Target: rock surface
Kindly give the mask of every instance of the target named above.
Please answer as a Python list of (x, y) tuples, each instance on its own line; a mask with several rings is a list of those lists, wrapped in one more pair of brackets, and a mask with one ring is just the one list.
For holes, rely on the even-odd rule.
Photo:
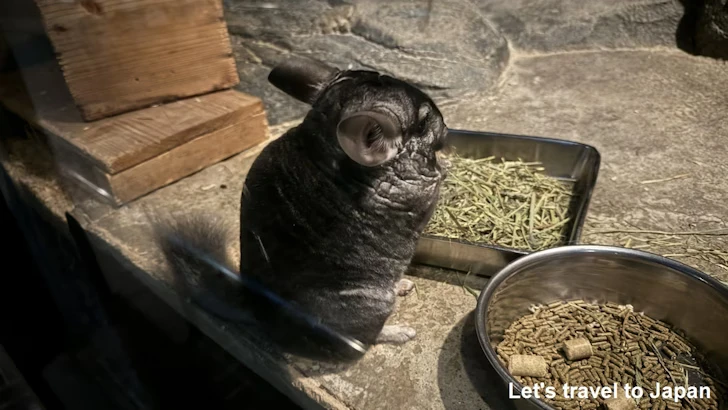
[(680, 48), (692, 53), (728, 60), (728, 7), (725, 0), (616, 0), (612, 1), (548, 0), (497, 0), (482, 2), (467, 0), (392, 1), (378, 0), (300, 0), (255, 1), (225, 0), (226, 17), (241, 78), (240, 89), (262, 97), (267, 105), (269, 119), (273, 125), (302, 116), (308, 108), (268, 85), (266, 77), (271, 67), (289, 53), (307, 54), (344, 68), (373, 69), (408, 80), (429, 92), (439, 104), (491, 89), (517, 54), (536, 55), (540, 54), (612, 49)]
[(622, 0), (600, 1), (560, 0), (505, 0), (482, 2), (480, 6), (485, 16), (495, 22), (497, 26), (512, 43), (514, 48), (531, 52), (550, 52), (581, 49), (650, 47), (657, 46), (673, 46), (678, 25), (683, 13), (683, 7), (678, 0)]
[(426, 2), (359, 1), (354, 4), (337, 4), (332, 6), (326, 2), (315, 0), (299, 1), (278, 1), (270, 8), (251, 2), (230, 2), (226, 4), (226, 17), (242, 79), (240, 89), (262, 96), (268, 105), (269, 116), (272, 123), (291, 119), (303, 113), (306, 107), (299, 103), (292, 104), (289, 98), (265, 82), (269, 68), (289, 53), (307, 54), (342, 68), (372, 69), (407, 80), (427, 91), (437, 100), (455, 97), (474, 91), (486, 89), (496, 82), (508, 59), (507, 41), (466, 0), (453, 0), (437, 3), (429, 10)]

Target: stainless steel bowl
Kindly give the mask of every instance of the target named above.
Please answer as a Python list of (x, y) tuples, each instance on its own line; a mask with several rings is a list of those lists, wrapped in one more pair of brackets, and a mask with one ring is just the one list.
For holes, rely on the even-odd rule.
[[(635, 310), (683, 329), (696, 345), (704, 350), (709, 358), (724, 374), (728, 376), (728, 288), (708, 275), (673, 260), (650, 253), (618, 247), (575, 245), (535, 252), (519, 259), (498, 272), (489, 282), (479, 297), (475, 316), (478, 339), (489, 361), (502, 379), (506, 390), (511, 382), (514, 392), (521, 393), (521, 386), (500, 363), (494, 348), (509, 325), (520, 316), (530, 313), (528, 309), (532, 304), (547, 304), (561, 300), (580, 299), (596, 303), (610, 302), (633, 305)], [(551, 406), (538, 399), (515, 399), (517, 408), (553, 410)]]

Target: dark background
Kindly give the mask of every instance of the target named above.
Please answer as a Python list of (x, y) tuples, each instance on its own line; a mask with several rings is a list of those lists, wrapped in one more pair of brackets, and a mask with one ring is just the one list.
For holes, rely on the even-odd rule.
[[(46, 409), (171, 409), (194, 408), (217, 409), (261, 409), (271, 405), (294, 410), (296, 406), (201, 333), (190, 327), (189, 336), (182, 342), (173, 341), (127, 302), (108, 292), (93, 261), (81, 260), (86, 251), (42, 222), (31, 210), (16, 202), (20, 218), (11, 213), (5, 198), (0, 198), (0, 259), (0, 343)], [(0, 409), (11, 401), (14, 390), (0, 379)]]

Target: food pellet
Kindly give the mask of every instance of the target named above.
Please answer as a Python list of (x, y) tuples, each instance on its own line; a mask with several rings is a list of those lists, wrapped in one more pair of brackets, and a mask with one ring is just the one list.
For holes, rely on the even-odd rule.
[(588, 358), (592, 356), (593, 352), (591, 344), (586, 338), (579, 338), (577, 339), (568, 340), (564, 342), (564, 352), (568, 360), (579, 360)]
[(545, 360), (542, 356), (534, 355), (514, 355), (509, 358), (508, 366), (508, 370), (513, 376), (530, 377), (545, 377), (549, 372), (548, 366)]
[[(542, 397), (541, 400), (557, 409), (590, 409), (617, 410), (629, 409), (686, 410), (726, 410), (726, 384), (700, 351), (680, 331), (674, 330), (667, 324), (634, 311), (632, 306), (612, 303), (604, 305), (592, 304), (580, 300), (569, 302), (555, 302), (545, 306), (533, 306), (531, 314), (519, 319), (505, 330), (503, 339), (495, 348), (511, 373), (520, 382), (529, 385), (542, 383), (560, 392), (564, 385), (602, 388), (617, 383), (619, 394), (624, 383), (644, 388), (644, 396), (638, 401), (632, 398), (626, 400), (610, 400), (606, 398), (565, 398), (558, 394), (552, 399)], [(661, 390), (668, 389), (709, 386), (711, 394), (709, 399), (650, 397), (659, 381)]]
[(637, 406), (634, 399), (629, 398), (625, 397), (620, 397), (616, 398), (611, 398), (604, 401), (604, 410), (636, 410)]

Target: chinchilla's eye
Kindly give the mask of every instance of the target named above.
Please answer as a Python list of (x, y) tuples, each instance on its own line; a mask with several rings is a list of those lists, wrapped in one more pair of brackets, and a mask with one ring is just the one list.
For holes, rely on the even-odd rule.
[(427, 129), (428, 124), (431, 112), (431, 108), (428, 104), (424, 104), (420, 106), (418, 113), (418, 117), (417, 132), (422, 135)]

